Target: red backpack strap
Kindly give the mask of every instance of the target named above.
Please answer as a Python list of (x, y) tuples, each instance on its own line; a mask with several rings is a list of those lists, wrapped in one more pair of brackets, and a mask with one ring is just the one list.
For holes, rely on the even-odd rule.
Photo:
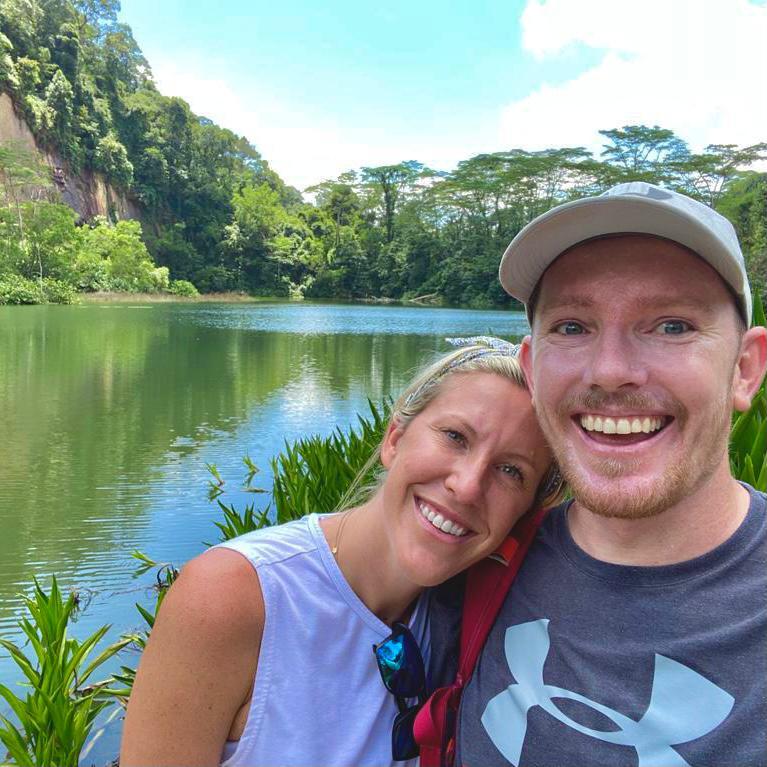
[(477, 563), (468, 571), (463, 610), (458, 680), (463, 684), (470, 678), (481, 650), (503, 602), (539, 527), (549, 509), (541, 509), (531, 515), (526, 515), (515, 527), (510, 535), (493, 555)]
[(513, 580), (534, 537), (548, 510), (542, 509), (523, 518), (496, 552), (473, 566), (468, 570), (463, 609), (458, 672), (452, 685), (435, 690), (418, 713), (414, 723), (414, 736), (420, 747), (420, 767), (443, 767), (452, 765), (454, 759), (456, 719), (463, 687), (471, 676), (482, 648)]

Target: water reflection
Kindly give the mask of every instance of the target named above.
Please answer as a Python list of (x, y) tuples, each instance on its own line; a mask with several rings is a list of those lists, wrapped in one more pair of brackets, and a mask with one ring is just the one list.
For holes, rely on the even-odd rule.
[[(398, 392), (415, 367), (444, 346), (444, 335), (487, 333), (491, 329), (508, 336), (525, 332), (525, 317), (511, 313), (305, 304), (262, 304), (250, 306), (192, 305), (42, 307), (0, 307), (0, 631), (9, 636), (19, 603), (15, 593), (28, 586), (33, 575), (44, 578), (55, 571), (64, 587), (77, 586), (93, 593), (91, 603), (75, 630), (82, 635), (105, 623), (113, 623), (115, 634), (137, 624), (134, 601), (144, 599), (144, 582), (132, 580), (129, 552), (136, 547), (163, 561), (181, 563), (203, 549), (203, 541), (215, 541), (216, 508), (206, 501), (206, 462), (215, 463), (234, 488), (245, 473), (240, 458), (247, 453), (261, 468), (288, 441), (308, 432), (323, 433), (352, 422), (368, 401)], [(15, 676), (6, 659), (0, 658), (0, 682), (7, 683)], [(233, 492), (235, 505), (251, 502), (254, 496)], [(270, 486), (266, 471), (259, 483)]]

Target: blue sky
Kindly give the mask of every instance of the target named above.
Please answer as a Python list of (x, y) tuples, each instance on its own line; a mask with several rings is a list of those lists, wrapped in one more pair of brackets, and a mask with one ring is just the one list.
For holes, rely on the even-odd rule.
[(767, 139), (762, 50), (767, 34), (767, 7), (762, 0), (590, 0), (479, 0), (451, 3), (417, 0), (372, 4), (342, 0), (227, 1), (123, 0), (121, 19), (130, 24), (164, 94), (184, 97), (195, 111), (249, 138), (287, 182), (302, 188), (355, 167), (415, 159), (444, 170), (477, 153), (518, 147), (529, 149), (581, 144), (599, 150), (598, 130), (633, 122), (658, 123), (675, 130), (695, 148), (724, 141), (746, 144)]

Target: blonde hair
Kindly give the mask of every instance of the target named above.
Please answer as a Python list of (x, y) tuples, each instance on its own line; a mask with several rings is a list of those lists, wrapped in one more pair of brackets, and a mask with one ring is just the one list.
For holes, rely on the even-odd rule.
[[(507, 379), (525, 391), (529, 390), (517, 356), (511, 353), (511, 344), (508, 350), (478, 344), (463, 347), (441, 357), (421, 370), (401, 393), (391, 408), (390, 419), (386, 430), (395, 421), (404, 428), (435, 399), (448, 379), (456, 374), (491, 373)], [(339, 504), (338, 510), (361, 504), (370, 499), (381, 486), (385, 477), (385, 470), (380, 465), (380, 443), (355, 478)], [(564, 497), (564, 482), (556, 462), (552, 462), (540, 481), (533, 503), (533, 508), (553, 505)], [(375, 466), (379, 466), (372, 480), (365, 481)]]

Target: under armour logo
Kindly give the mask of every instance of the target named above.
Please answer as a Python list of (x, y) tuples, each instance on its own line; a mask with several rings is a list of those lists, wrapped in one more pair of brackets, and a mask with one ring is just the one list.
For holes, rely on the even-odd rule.
[[(692, 767), (671, 747), (700, 737), (713, 730), (729, 715), (734, 703), (733, 697), (693, 670), (669, 658), (656, 654), (653, 684), (649, 704), (643, 716), (637, 721), (572, 691), (545, 684), (543, 680), (543, 669), (549, 650), (548, 620), (543, 619), (508, 628), (505, 637), (505, 654), (510, 669), (517, 682), (490, 700), (482, 716), (482, 724), (496, 747), (514, 767), (518, 766), (526, 734), (528, 710), (538, 705), (552, 716), (576, 731), (603, 741), (633, 748), (638, 756), (638, 767)], [(570, 699), (585, 704), (614, 722), (618, 729), (614, 731), (600, 731), (581, 725), (559, 710), (553, 702), (554, 698)]]

